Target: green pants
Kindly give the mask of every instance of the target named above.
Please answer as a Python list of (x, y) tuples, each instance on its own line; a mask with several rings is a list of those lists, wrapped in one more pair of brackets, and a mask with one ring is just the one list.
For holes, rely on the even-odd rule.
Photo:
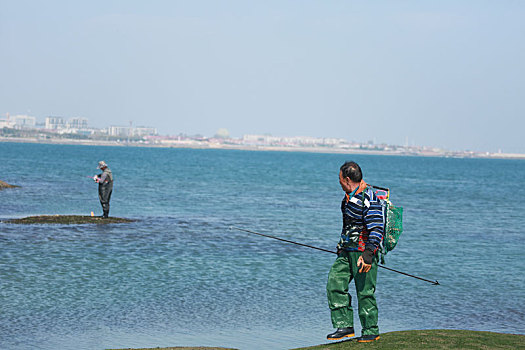
[(377, 256), (375, 257), (370, 270), (366, 273), (358, 273), (357, 260), (361, 256), (362, 252), (350, 252), (342, 251), (332, 266), (328, 276), (327, 289), (328, 304), (331, 311), (331, 319), (334, 328), (338, 328), (353, 327), (353, 310), (351, 304), (351, 296), (348, 294), (349, 284), (354, 279), (357, 294), (358, 304), (358, 312), (362, 327), (362, 335), (374, 335), (379, 334), (378, 323), (378, 309), (374, 293), (375, 291), (378, 265), (377, 264)]

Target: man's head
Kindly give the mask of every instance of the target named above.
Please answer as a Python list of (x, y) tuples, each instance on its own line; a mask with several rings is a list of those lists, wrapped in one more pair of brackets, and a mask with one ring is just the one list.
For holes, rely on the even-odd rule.
[(358, 187), (362, 179), (362, 173), (361, 169), (357, 163), (352, 161), (350, 162), (346, 162), (341, 166), (339, 176), (339, 180), (342, 188), (345, 192), (349, 193), (353, 191), (357, 187)]
[(107, 168), (107, 164), (103, 161), (99, 161), (97, 169), (105, 170), (103, 169)]

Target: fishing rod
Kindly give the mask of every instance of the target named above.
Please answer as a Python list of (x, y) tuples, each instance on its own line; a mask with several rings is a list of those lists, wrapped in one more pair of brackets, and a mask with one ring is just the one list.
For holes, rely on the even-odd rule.
[(96, 175), (94, 176), (84, 176), (91, 179), (92, 180), (97, 181), (97, 177), (99, 176)]
[[(293, 244), (310, 248), (330, 253), (334, 254), (338, 254), (337, 252), (317, 247), (297, 242), (288, 240), (274, 236), (264, 234), (240, 228), (234, 226), (230, 226), (230, 229), (234, 229), (245, 232), (277, 240)], [(433, 281), (420, 277), (400, 271), (378, 264), (378, 266), (387, 270), (391, 271), (407, 276), (431, 283), (434, 285), (440, 285), (437, 280)]]

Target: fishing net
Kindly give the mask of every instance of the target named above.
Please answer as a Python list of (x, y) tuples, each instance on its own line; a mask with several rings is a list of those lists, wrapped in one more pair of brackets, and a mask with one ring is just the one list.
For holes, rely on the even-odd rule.
[(394, 206), (390, 201), (386, 201), (386, 219), (384, 239), (383, 246), (385, 251), (383, 253), (385, 254), (390, 251), (394, 249), (396, 245), (403, 230), (402, 222), (403, 208)]

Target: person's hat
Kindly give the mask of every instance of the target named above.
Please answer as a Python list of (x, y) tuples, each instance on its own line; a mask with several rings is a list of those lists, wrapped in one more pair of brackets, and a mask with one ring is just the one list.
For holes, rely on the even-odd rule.
[(103, 167), (107, 167), (107, 164), (103, 161), (99, 161), (97, 169), (102, 169)]

